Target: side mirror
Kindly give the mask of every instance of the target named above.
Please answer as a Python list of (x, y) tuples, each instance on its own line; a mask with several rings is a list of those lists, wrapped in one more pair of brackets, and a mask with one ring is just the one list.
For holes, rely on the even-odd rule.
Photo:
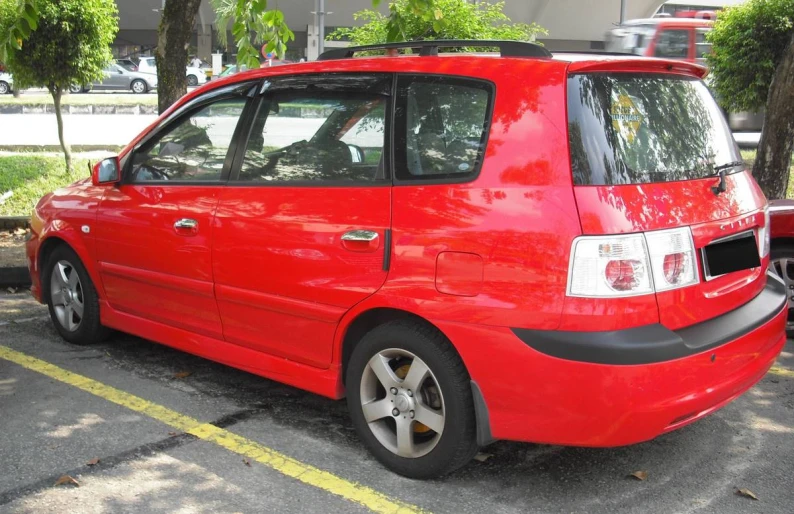
[(120, 180), (120, 163), (118, 157), (111, 157), (98, 162), (92, 169), (92, 184), (96, 186), (96, 185), (116, 183)]

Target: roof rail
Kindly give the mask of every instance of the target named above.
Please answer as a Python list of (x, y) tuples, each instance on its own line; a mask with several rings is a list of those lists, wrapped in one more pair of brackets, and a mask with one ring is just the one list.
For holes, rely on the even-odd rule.
[(504, 40), (426, 40), (424, 41), (414, 41), (336, 48), (325, 51), (319, 56), (317, 60), (328, 60), (352, 58), (355, 53), (366, 51), (409, 48), (419, 51), (419, 56), (437, 56), (439, 48), (464, 47), (498, 47), (502, 57), (522, 57), (549, 58), (553, 55), (546, 49), (538, 44), (527, 42)]
[(571, 54), (594, 55), (616, 56), (633, 57), (643, 57), (643, 56), (635, 54), (628, 52), (623, 52), (600, 50), (589, 50), (575, 51), (569, 50), (567, 51), (554, 51), (553, 53), (554, 55), (561, 54)]

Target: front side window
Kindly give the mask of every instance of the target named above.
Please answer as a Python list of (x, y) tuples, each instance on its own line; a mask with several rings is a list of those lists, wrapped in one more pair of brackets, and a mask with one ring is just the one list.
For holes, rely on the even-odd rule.
[(722, 169), (728, 173), (741, 169), (741, 160), (731, 133), (718, 106), (704, 83), (697, 79), (664, 74), (594, 73), (569, 76), (568, 81), (568, 120), (571, 161), (575, 185), (615, 185), (689, 180), (707, 177)]
[(676, 30), (671, 29), (661, 31), (656, 42), (655, 53), (655, 57), (660, 57), (678, 59), (685, 59), (689, 57), (690, 37), (690, 31), (685, 29)]
[(202, 107), (178, 121), (136, 152), (133, 158), (132, 169), (129, 182), (140, 183), (166, 181), (220, 181), (225, 160), (238, 122), (246, 102), (246, 98), (238, 97), (220, 100)]
[(253, 124), (239, 176), (239, 181), (268, 183), (285, 182), (367, 182), (385, 179), (383, 152), (385, 140), (385, 120), (388, 97), (382, 94), (353, 91), (294, 91), (273, 92), (265, 99)]
[(416, 180), (463, 179), (477, 175), (482, 162), (490, 120), (493, 89), (491, 84), (480, 81), (440, 77), (401, 77), (398, 83), (398, 92), (395, 122), (396, 142), (396, 177), (400, 180)]

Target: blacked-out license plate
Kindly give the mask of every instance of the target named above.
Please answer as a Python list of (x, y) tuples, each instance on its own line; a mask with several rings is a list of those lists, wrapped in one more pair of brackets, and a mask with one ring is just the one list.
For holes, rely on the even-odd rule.
[(703, 248), (704, 262), (707, 276), (714, 277), (737, 271), (759, 267), (760, 261), (756, 239), (753, 231), (749, 231), (735, 237), (708, 245)]

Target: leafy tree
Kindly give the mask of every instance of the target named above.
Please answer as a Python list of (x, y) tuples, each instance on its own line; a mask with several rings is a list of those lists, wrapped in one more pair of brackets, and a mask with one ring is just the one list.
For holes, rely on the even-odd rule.
[(9, 53), (15, 50), (21, 50), (21, 45), (38, 26), (38, 10), (36, 4), (36, 0), (15, 0), (11, 1), (4, 1), (0, 6), (0, 26), (3, 29), (0, 35), (0, 63), (5, 62)]
[(794, 144), (794, 0), (750, 0), (744, 4), (723, 10), (718, 17), (713, 30), (708, 37), (713, 46), (713, 53), (707, 58), (712, 74), (713, 86), (721, 103), (728, 109), (755, 111), (765, 106), (765, 121), (753, 170), (753, 174), (768, 198), (781, 198), (785, 196), (789, 175), (788, 170)]
[(350, 39), (354, 44), (361, 45), (381, 43), (393, 40), (396, 34), (401, 39), (406, 41), (428, 39), (500, 39), (526, 41), (534, 40), (537, 35), (547, 34), (546, 30), (536, 24), (510, 23), (510, 19), (503, 13), (504, 1), (491, 4), (486, 2), (470, 3), (465, 0), (434, 0), (434, 9), (442, 13), (442, 17), (429, 16), (423, 11), (416, 12), (412, 0), (398, 0), (390, 5), (390, 15), (388, 18), (375, 10), (363, 10), (354, 15), (355, 19), (366, 20), (365, 24), (359, 27), (338, 29), (329, 36), (332, 39)]
[[(7, 67), (14, 76), (15, 86), (19, 88), (34, 87), (46, 87), (53, 99), (60, 143), (64, 153), (67, 170), (72, 170), (71, 151), (64, 137), (61, 110), (62, 94), (73, 84), (88, 84), (103, 77), (103, 69), (113, 58), (110, 47), (118, 30), (117, 6), (113, 0), (37, 0), (38, 12), (37, 27), (29, 33), (27, 40), (13, 47), (7, 54)], [(19, 16), (29, 25), (28, 11), (17, 12), (17, 17), (5, 15), (18, 6), (17, 0), (2, 0), (0, 35), (8, 33), (10, 26), (20, 25)]]

